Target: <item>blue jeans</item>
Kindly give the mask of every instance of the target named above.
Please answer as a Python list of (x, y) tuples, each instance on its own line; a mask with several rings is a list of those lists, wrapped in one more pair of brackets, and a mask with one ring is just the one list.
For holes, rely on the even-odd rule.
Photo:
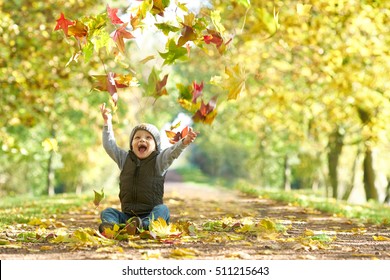
[[(138, 216), (142, 221), (142, 225), (145, 230), (149, 228), (150, 221), (159, 219), (157, 217), (162, 217), (169, 224), (170, 216), (170, 212), (167, 206), (163, 204), (155, 206), (149, 214), (140, 215)], [(117, 224), (123, 224), (127, 221), (132, 217), (137, 216), (133, 214), (127, 214), (113, 208), (107, 208), (101, 212), (101, 218), (102, 222), (107, 222)]]

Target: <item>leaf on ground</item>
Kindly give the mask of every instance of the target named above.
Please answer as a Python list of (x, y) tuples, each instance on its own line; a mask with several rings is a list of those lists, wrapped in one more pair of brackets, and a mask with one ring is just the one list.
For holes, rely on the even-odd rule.
[(174, 224), (167, 224), (165, 220), (163, 218), (159, 217), (158, 218), (158, 219), (151, 222), (150, 226), (149, 227), (150, 231), (154, 232), (158, 238), (165, 238), (174, 236), (178, 236), (182, 233), (181, 232), (177, 230)]
[(0, 245), (9, 245), (10, 243), (10, 241), (6, 239), (0, 239)]
[(376, 241), (390, 241), (390, 238), (389, 237), (381, 236), (375, 236), (374, 234), (373, 239)]
[(177, 259), (192, 259), (196, 257), (199, 253), (197, 250), (189, 248), (178, 248), (173, 250), (172, 251), (170, 255), (170, 256)]
[(97, 253), (105, 252), (106, 253), (124, 253), (124, 251), (122, 247), (118, 246), (111, 246), (107, 247), (101, 247), (96, 250)]

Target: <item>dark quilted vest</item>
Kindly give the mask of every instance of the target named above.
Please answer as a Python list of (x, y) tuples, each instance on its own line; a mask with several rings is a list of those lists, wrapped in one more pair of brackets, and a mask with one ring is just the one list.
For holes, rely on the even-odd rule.
[(120, 189), (119, 196), (121, 203), (122, 212), (130, 214), (142, 215), (143, 214), (149, 214), (155, 206), (163, 203), (164, 183), (165, 176), (162, 176), (156, 173), (156, 164), (157, 152), (153, 152), (148, 158), (142, 160), (138, 159), (132, 151), (130, 151), (126, 159), (123, 169), (120, 174)]

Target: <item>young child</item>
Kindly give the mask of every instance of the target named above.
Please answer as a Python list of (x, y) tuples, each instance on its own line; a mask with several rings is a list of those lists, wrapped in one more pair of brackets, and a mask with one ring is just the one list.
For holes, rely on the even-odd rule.
[(103, 133), (103, 146), (107, 153), (117, 164), (120, 170), (119, 184), (120, 186), (119, 197), (121, 204), (121, 211), (113, 208), (107, 208), (101, 212), (101, 218), (102, 222), (99, 226), (99, 231), (104, 234), (106, 228), (112, 229), (115, 224), (126, 224), (126, 231), (130, 234), (135, 234), (138, 228), (148, 229), (151, 220), (156, 220), (159, 216), (169, 223), (170, 215), (169, 209), (163, 202), (165, 176), (168, 169), (175, 159), (178, 158), (185, 148), (196, 139), (197, 135), (191, 128), (186, 136), (172, 146), (162, 151), (159, 131), (153, 124), (140, 124), (134, 127), (130, 135), (130, 150), (127, 151), (118, 147), (116, 143), (112, 126), (112, 116), (109, 109), (108, 110), (103, 103), (100, 108), (104, 120)]

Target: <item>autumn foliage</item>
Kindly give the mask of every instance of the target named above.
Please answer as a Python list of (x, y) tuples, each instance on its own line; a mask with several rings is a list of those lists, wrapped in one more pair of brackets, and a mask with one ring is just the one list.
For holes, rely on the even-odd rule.
[[(77, 48), (67, 64), (82, 58), (87, 64), (91, 57), (96, 54), (101, 58), (101, 53), (106, 51), (105, 56), (114, 61), (114, 65), (110, 64), (101, 59), (105, 73), (92, 76), (94, 81), (93, 90), (108, 92), (111, 98), (111, 105), (116, 109), (120, 94), (132, 94), (128, 92), (119, 93), (119, 89), (135, 87), (144, 84), (148, 84), (143, 93), (144, 97), (152, 97), (156, 100), (162, 96), (171, 94), (166, 87), (169, 78), (169, 74), (164, 73), (169, 66), (179, 62), (201, 63), (191, 56), (191, 51), (194, 47), (206, 52), (208, 48), (215, 48), (220, 56), (225, 55), (233, 37), (223, 26), (219, 12), (208, 10), (198, 14), (193, 13), (183, 4), (174, 4), (169, 1), (152, 1), (136, 1), (127, 8), (114, 8), (107, 5), (105, 12), (95, 15), (84, 16), (78, 19), (70, 19), (61, 12), (54, 30), (62, 30), (66, 38), (71, 38), (77, 41)], [(215, 73), (208, 83), (204, 81), (193, 81), (191, 85), (177, 85), (178, 94), (177, 103), (186, 111), (191, 114), (194, 121), (211, 125), (217, 115), (217, 104), (226, 100), (236, 99), (245, 88), (245, 71), (238, 65), (233, 66), (226, 65), (226, 73)], [(155, 56), (147, 56), (139, 62), (134, 62), (131, 55), (127, 50), (128, 45), (147, 29), (157, 29), (158, 34), (163, 34), (166, 42), (164, 51), (156, 51), (163, 61), (162, 65), (154, 64), (151, 68), (147, 79), (141, 78), (137, 69), (130, 69), (127, 65), (144, 64), (152, 60), (157, 61)], [(207, 99), (205, 94), (212, 85), (220, 88), (218, 95)], [(172, 7), (174, 7), (174, 11), (172, 15)], [(153, 22), (152, 27), (149, 22)]]

